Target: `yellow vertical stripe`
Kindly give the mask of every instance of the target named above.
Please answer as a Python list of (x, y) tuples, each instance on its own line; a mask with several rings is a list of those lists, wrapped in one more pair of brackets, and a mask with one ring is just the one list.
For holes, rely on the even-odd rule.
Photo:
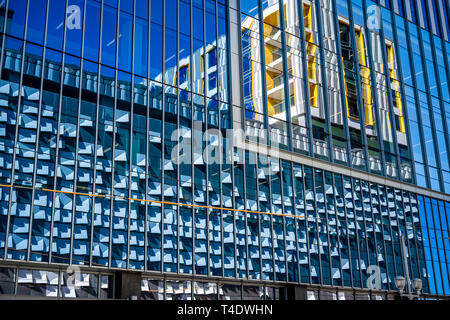
[[(400, 84), (398, 80), (397, 80), (395, 68), (396, 64), (395, 63), (395, 59), (394, 50), (391, 44), (387, 43), (386, 42), (386, 46), (389, 66), (388, 67), (389, 71), (389, 75), (393, 85), (395, 92), (395, 101), (398, 108), (400, 112), (399, 119), (399, 127), (400, 125), (399, 131), (405, 133), (406, 131), (403, 114), (403, 108), (401, 100), (400, 91)], [(388, 89), (392, 90), (391, 87)]]

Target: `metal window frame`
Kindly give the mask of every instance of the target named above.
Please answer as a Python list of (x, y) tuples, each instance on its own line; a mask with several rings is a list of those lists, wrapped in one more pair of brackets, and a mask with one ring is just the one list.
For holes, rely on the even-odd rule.
[[(427, 259), (427, 257), (424, 247), (425, 268), (426, 269), (428, 269), (427, 262), (425, 261), (430, 261), (430, 263), (432, 268), (433, 276), (431, 280), (429, 276), (428, 278), (428, 282), (432, 281), (434, 282), (434, 286), (435, 292), (431, 292), (431, 288), (429, 288), (430, 294), (438, 295), (438, 290), (435, 269), (433, 255), (433, 253), (431, 249), (431, 240), (429, 236), (430, 230), (431, 229), (428, 222), (428, 214), (426, 206), (426, 199), (428, 198), (430, 200), (430, 204), (431, 206), (431, 201), (429, 197), (421, 195), (417, 198), (421, 197), (423, 202), (424, 213), (423, 214), (425, 217), (425, 221), (421, 221), (422, 227), (422, 231), (426, 229), (429, 246), (430, 244), (429, 251), (430, 255), (429, 256), (430, 259)], [(418, 198), (418, 202), (420, 203), (420, 201)], [(424, 246), (425, 248), (425, 240), (424, 242)], [(419, 211), (420, 209), (420, 204), (419, 206)]]
[[(310, 157), (314, 157), (314, 149), (312, 127), (311, 109), (309, 90), (309, 82), (308, 77), (304, 77), (303, 81), (305, 109), (305, 115), (307, 135), (308, 139), (309, 155)], [(302, 65), (302, 69), (306, 73), (308, 69), (307, 62), (307, 57), (305, 39), (305, 33), (303, 13), (303, 0), (298, 0), (298, 5), (297, 7), (299, 20), (300, 38), (300, 46)], [(308, 245), (308, 261), (309, 259), (309, 243)], [(288, 120), (291, 121), (291, 119)]]
[[(412, 176), (411, 179), (412, 183), (416, 184), (416, 173), (415, 166), (414, 153), (412, 149), (412, 145), (411, 131), (409, 126), (409, 122), (408, 109), (405, 94), (405, 85), (403, 75), (402, 64), (398, 62), (397, 66), (399, 79), (398, 79), (400, 86), (400, 94), (404, 108), (402, 109), (406, 131), (407, 139), (408, 150), (411, 162), (411, 172)], [(393, 45), (395, 46), (395, 57), (397, 61), (400, 61), (400, 54), (398, 46), (399, 41), (398, 40), (397, 24), (396, 15), (391, 12), (391, 19), (393, 26), (392, 31), (393, 29), (394, 41)], [(403, 22), (405, 22), (405, 19), (399, 15)], [(401, 176), (401, 180), (404, 181), (403, 177)], [(405, 38), (406, 36), (406, 29), (405, 31)], [(408, 51), (408, 58), (410, 54)], [(401, 156), (399, 153), (399, 158)], [(401, 157), (400, 161), (401, 164)]]
[[(442, 23), (440, 21), (436, 21), (437, 27), (440, 31), (440, 35), (436, 35), (435, 33), (429, 33), (430, 39), (430, 43), (433, 63), (435, 67), (434, 70), (434, 76), (436, 81), (438, 94), (438, 98), (442, 120), (442, 124), (444, 131), (444, 136), (446, 145), (447, 153), (449, 153), (450, 147), (449, 129), (447, 125), (447, 121), (443, 121), (446, 116), (445, 107), (443, 103), (443, 97), (442, 88), (440, 83), (447, 81), (447, 87), (449, 82), (448, 80), (450, 73), (448, 65), (448, 57), (445, 53), (445, 48), (444, 44)], [(441, 46), (443, 55), (444, 67), (445, 72), (446, 70), (447, 79), (440, 79), (440, 74), (436, 67), (437, 65), (438, 67), (435, 40), (436, 36), (441, 39)], [(439, 155), (439, 175), (440, 181), (441, 191), (445, 192), (444, 178), (442, 172), (442, 164)], [(429, 21), (434, 21), (434, 17), (427, 9), (428, 17)], [(440, 153), (439, 147), (436, 143), (435, 150)], [(437, 132), (435, 126), (432, 126), (433, 132)], [(434, 115), (432, 118), (432, 122), (434, 125)], [(427, 90), (428, 95), (431, 97), (429, 90)], [(429, 1), (428, 3), (429, 7), (431, 4)], [(423, 45), (423, 41), (420, 41), (422, 45)], [(430, 108), (433, 108), (432, 103)], [(434, 139), (437, 143), (437, 138)], [(430, 115), (434, 113), (431, 111)]]
[[(440, 191), (444, 190), (444, 187), (442, 171), (439, 169), (442, 167), (441, 164), (440, 156), (436, 155), (436, 153), (439, 149), (437, 143), (434, 115), (432, 110), (432, 106), (431, 95), (429, 89), (429, 84), (427, 64), (425, 62), (424, 49), (423, 45), (422, 32), (426, 31), (430, 35), (429, 31), (422, 28), (418, 28), (418, 33), (419, 48), (421, 55), (421, 59), (423, 67), (425, 86), (428, 108), (430, 115), (431, 128), (433, 139), (433, 144), (435, 152), (436, 163), (439, 177)], [(430, 171), (428, 162), (427, 164), (429, 183), (430, 190), (432, 188)], [(423, 14), (424, 18), (428, 20), (426, 9)], [(436, 65), (435, 54), (432, 55), (433, 63)], [(431, 36), (430, 38), (430, 42), (431, 50), (435, 49), (433, 48)], [(418, 10), (418, 5), (415, 1), (416, 11)], [(435, 72), (435, 80), (439, 80)], [(424, 139), (423, 142), (423, 146), (426, 146)]]
[[(28, 238), (27, 259), (25, 260), (30, 261), (31, 249), (31, 238), (33, 222), (34, 202), (36, 192), (33, 188), (32, 195), (30, 207), (30, 230)], [(39, 141), (40, 130), (41, 112), (39, 112), (37, 118), (37, 124), (36, 135), (37, 139), (34, 153), (35, 155), (34, 164), (34, 168), (38, 167), (37, 166), (37, 160), (38, 156), (37, 155), (39, 151), (39, 145), (40, 139)], [(48, 0), (46, 2), (46, 10), (45, 17), (44, 34), (43, 43), (46, 44), (47, 42), (47, 34), (48, 36), (47, 30), (48, 24), (49, 4)], [(42, 102), (43, 98), (42, 99), (44, 73), (45, 67), (41, 71), (40, 76), (41, 76), (40, 83), (40, 92), (38, 109), (41, 110), (42, 106)], [(47, 50), (43, 49), (42, 64), (45, 66), (46, 57), (46, 51)], [(32, 184), (35, 185), (36, 181), (36, 169), (33, 173)], [(49, 247), (49, 251), (51, 251), (51, 247)]]
[(318, 38), (319, 46), (318, 44), (320, 55), (322, 84), (319, 86), (322, 88), (323, 96), (323, 103), (325, 122), (325, 131), (327, 142), (328, 153), (328, 157), (330, 162), (335, 162), (334, 155), (334, 146), (332, 142), (333, 138), (331, 123), (331, 119), (329, 110), (328, 89), (326, 67), (327, 62), (325, 56), (325, 51), (324, 47), (322, 34), (323, 34), (323, 27), (322, 25), (323, 21), (321, 9), (321, 5), (320, 1), (315, 0), (314, 3), (316, 7), (316, 14), (318, 30), (319, 37)]
[[(283, 70), (282, 77), (283, 75), (284, 95), (284, 104), (286, 111), (286, 117), (287, 132), (288, 146), (288, 150), (293, 150), (292, 143), (292, 132), (291, 119), (289, 83), (287, 59), (287, 52), (286, 54), (287, 46), (285, 31), (286, 29), (285, 23), (284, 6), (284, 0), (277, 0), (279, 7), (280, 30), (281, 38), (281, 49)], [(284, 204), (282, 201), (282, 207), (284, 212)], [(283, 224), (284, 222), (284, 216), (283, 218)], [(261, 22), (264, 24), (264, 21)]]
[(353, 61), (355, 68), (356, 85), (355, 85), (357, 92), (357, 104), (359, 109), (360, 117), (359, 116), (360, 124), (360, 130), (361, 142), (364, 154), (364, 162), (365, 166), (364, 171), (367, 171), (369, 167), (368, 158), (368, 148), (367, 144), (365, 119), (365, 114), (364, 105), (362, 99), (361, 84), (359, 64), (359, 57), (355, 54), (358, 50), (356, 43), (356, 39), (355, 30), (353, 26), (355, 25), (353, 15), (353, 9), (352, 0), (347, 0), (348, 11), (349, 15), (349, 25), (351, 42), (353, 53)]
[(344, 78), (342, 70), (343, 70), (341, 42), (340, 38), (339, 27), (338, 13), (337, 9), (336, 0), (332, 0), (332, 5), (331, 9), (333, 13), (333, 21), (335, 32), (336, 48), (338, 59), (337, 65), (339, 70), (338, 75), (339, 81), (339, 85), (341, 89), (340, 99), (341, 107), (341, 111), (343, 119), (343, 124), (345, 139), (346, 152), (347, 162), (347, 166), (350, 167), (352, 166), (351, 154), (350, 137), (349, 129), (347, 112), (344, 112), (344, 108), (346, 108), (346, 99), (342, 91), (343, 87), (345, 93), (345, 85)]

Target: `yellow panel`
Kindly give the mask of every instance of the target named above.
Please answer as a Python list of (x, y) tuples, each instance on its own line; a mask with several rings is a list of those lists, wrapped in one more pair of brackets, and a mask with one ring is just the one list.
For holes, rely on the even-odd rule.
[(268, 115), (272, 117), (273, 115), (274, 117), (275, 111), (274, 105), (275, 106), (276, 106), (278, 102), (278, 101), (271, 98), (268, 98)]
[(279, 15), (279, 10), (277, 10), (265, 17), (264, 18), (264, 23), (270, 24), (270, 25), (279, 27), (279, 20), (280, 22)]
[(310, 5), (306, 3), (303, 3), (303, 15), (305, 32), (306, 48), (307, 69), (308, 77), (312, 82), (308, 81), (310, 100), (310, 106), (313, 107), (318, 108), (318, 97), (317, 74), (317, 59), (315, 55), (317, 50), (317, 48), (313, 41), (313, 33), (306, 30), (307, 28), (312, 31), (312, 9)]
[[(344, 80), (345, 99), (346, 103), (347, 117), (355, 120), (359, 120), (359, 118), (354, 117), (350, 115), (348, 101), (348, 90), (347, 83), (345, 80), (345, 73), (344, 60), (342, 57), (342, 68)], [(343, 21), (339, 21), (339, 23), (349, 26), (349, 24), (348, 23)]]
[[(373, 116), (372, 97), (371, 88), (369, 80), (370, 74), (370, 70), (367, 66), (365, 51), (365, 47), (364, 38), (360, 30), (355, 28), (355, 32), (356, 42), (358, 52), (358, 56), (360, 64), (360, 74), (363, 99), (364, 103), (365, 113), (365, 122), (366, 126), (373, 126), (374, 122)], [(345, 80), (345, 74), (344, 61), (342, 57), (343, 72), (344, 80), (344, 86), (346, 97), (346, 103), (347, 117), (359, 121), (361, 118), (350, 115), (348, 103), (348, 91), (347, 84)], [(348, 22), (340, 20), (339, 23), (345, 25), (349, 26)]]
[(311, 29), (312, 27), (312, 14), (310, 5), (306, 3), (303, 3), (303, 11), (304, 27), (307, 28)]
[(395, 69), (395, 57), (393, 48), (391, 44), (387, 43), (386, 42), (387, 56), (388, 56), (389, 72), (390, 78), (394, 86), (395, 94), (395, 98), (396, 104), (400, 112), (399, 119), (399, 127), (400, 125), (399, 131), (405, 133), (406, 131), (403, 114), (403, 108), (401, 99), (400, 94), (400, 84), (398, 80), (397, 79)]
[(362, 92), (365, 114), (365, 124), (368, 126), (373, 126), (374, 124), (373, 110), (372, 99), (372, 95), (370, 83), (370, 70), (367, 66), (367, 60), (366, 56), (365, 43), (363, 33), (359, 30), (355, 29), (355, 33), (359, 60), (360, 66), (360, 73)]

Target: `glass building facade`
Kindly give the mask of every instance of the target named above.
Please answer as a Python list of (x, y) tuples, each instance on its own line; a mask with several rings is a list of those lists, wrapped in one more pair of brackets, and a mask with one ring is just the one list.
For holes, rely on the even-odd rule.
[[(423, 280), (422, 298), (437, 299), (450, 297), (450, 90), (450, 42), (449, 1), (443, 0), (78, 0), (4, 0), (0, 4), (0, 294), (58, 297), (113, 298), (126, 272), (138, 276), (141, 299), (286, 299), (294, 286), (305, 289), (304, 299), (391, 299), (396, 293), (395, 278), (402, 275)], [(83, 271), (73, 287), (68, 285), (73, 265)]]

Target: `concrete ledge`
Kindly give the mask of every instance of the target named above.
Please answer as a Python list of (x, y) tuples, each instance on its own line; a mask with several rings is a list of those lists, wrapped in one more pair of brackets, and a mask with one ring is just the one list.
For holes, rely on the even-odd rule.
[[(292, 161), (292, 162), (305, 165), (339, 174), (345, 175), (354, 178), (364, 180), (370, 182), (392, 187), (441, 200), (450, 201), (450, 195), (440, 192), (435, 191), (387, 177), (385, 177), (348, 167), (338, 164), (292, 152), (283, 150), (277, 150), (279, 158), (283, 160)], [(257, 150), (257, 144), (254, 142), (246, 140), (243, 145), (248, 144), (252, 150)], [(268, 151), (266, 155), (270, 154), (270, 149), (267, 148)], [(264, 150), (264, 148), (260, 148), (259, 150)]]

